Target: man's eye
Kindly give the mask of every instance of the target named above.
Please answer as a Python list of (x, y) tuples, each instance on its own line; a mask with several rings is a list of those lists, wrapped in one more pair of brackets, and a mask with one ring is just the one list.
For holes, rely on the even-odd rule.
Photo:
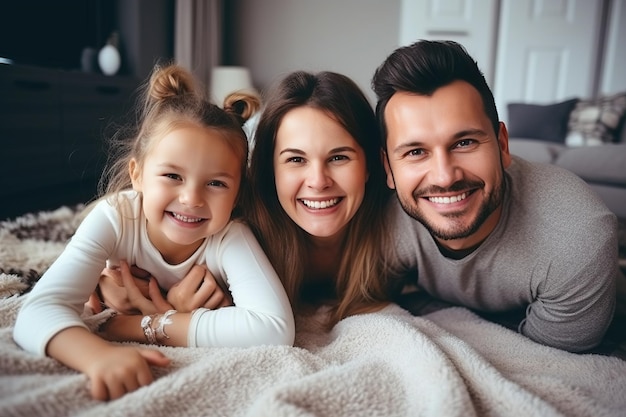
[(407, 155), (414, 156), (422, 156), (424, 153), (423, 149), (419, 149), (419, 148), (417, 149), (413, 149), (408, 152)]
[(464, 139), (457, 142), (457, 147), (466, 147), (471, 145), (475, 142), (471, 139)]

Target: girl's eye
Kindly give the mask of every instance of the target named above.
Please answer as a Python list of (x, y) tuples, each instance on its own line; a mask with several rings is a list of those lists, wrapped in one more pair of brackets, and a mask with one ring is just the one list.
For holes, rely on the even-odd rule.
[(208, 185), (212, 187), (222, 187), (227, 188), (227, 184), (221, 181), (215, 180), (209, 182)]
[(168, 173), (163, 175), (166, 177), (175, 180), (179, 180), (181, 179), (180, 175), (172, 173)]

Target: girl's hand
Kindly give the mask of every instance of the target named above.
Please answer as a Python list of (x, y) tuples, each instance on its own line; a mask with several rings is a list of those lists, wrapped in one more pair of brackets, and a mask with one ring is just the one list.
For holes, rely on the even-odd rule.
[(197, 308), (202, 307), (209, 309), (216, 309), (221, 307), (234, 305), (229, 294), (224, 292), (210, 271), (205, 266), (199, 265), (195, 265), (183, 279), (170, 288), (167, 294), (167, 300), (178, 312), (190, 312)]
[(127, 346), (109, 345), (98, 352), (97, 358), (83, 372), (88, 376), (91, 396), (95, 399), (104, 401), (116, 399), (143, 386), (150, 384), (153, 380), (153, 376), (149, 366), (155, 366), (164, 367), (169, 365), (170, 359), (157, 350)]

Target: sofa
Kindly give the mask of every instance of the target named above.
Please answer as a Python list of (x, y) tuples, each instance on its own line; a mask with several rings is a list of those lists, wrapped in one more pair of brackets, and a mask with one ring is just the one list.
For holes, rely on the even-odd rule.
[(555, 164), (569, 170), (583, 178), (621, 220), (626, 218), (626, 92), (593, 99), (572, 98), (562, 102), (549, 104), (511, 103), (507, 105), (507, 125), (509, 136), (509, 147), (511, 154), (519, 156), (530, 161)]

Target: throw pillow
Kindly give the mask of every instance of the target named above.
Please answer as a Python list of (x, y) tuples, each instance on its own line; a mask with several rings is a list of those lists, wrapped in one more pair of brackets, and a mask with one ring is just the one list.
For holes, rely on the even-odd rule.
[(509, 103), (507, 107), (508, 113), (508, 132), (510, 138), (520, 138), (535, 139), (553, 142), (564, 143), (566, 138), (568, 122), (571, 112), (578, 101), (578, 98), (573, 98), (562, 102), (546, 105), (523, 103)]
[(620, 93), (610, 96), (606, 96), (591, 100), (581, 100), (577, 103), (570, 116), (568, 124), (569, 132), (566, 139), (567, 146), (587, 146), (600, 145), (606, 143), (616, 142), (619, 129), (623, 122), (626, 111), (626, 93)]

